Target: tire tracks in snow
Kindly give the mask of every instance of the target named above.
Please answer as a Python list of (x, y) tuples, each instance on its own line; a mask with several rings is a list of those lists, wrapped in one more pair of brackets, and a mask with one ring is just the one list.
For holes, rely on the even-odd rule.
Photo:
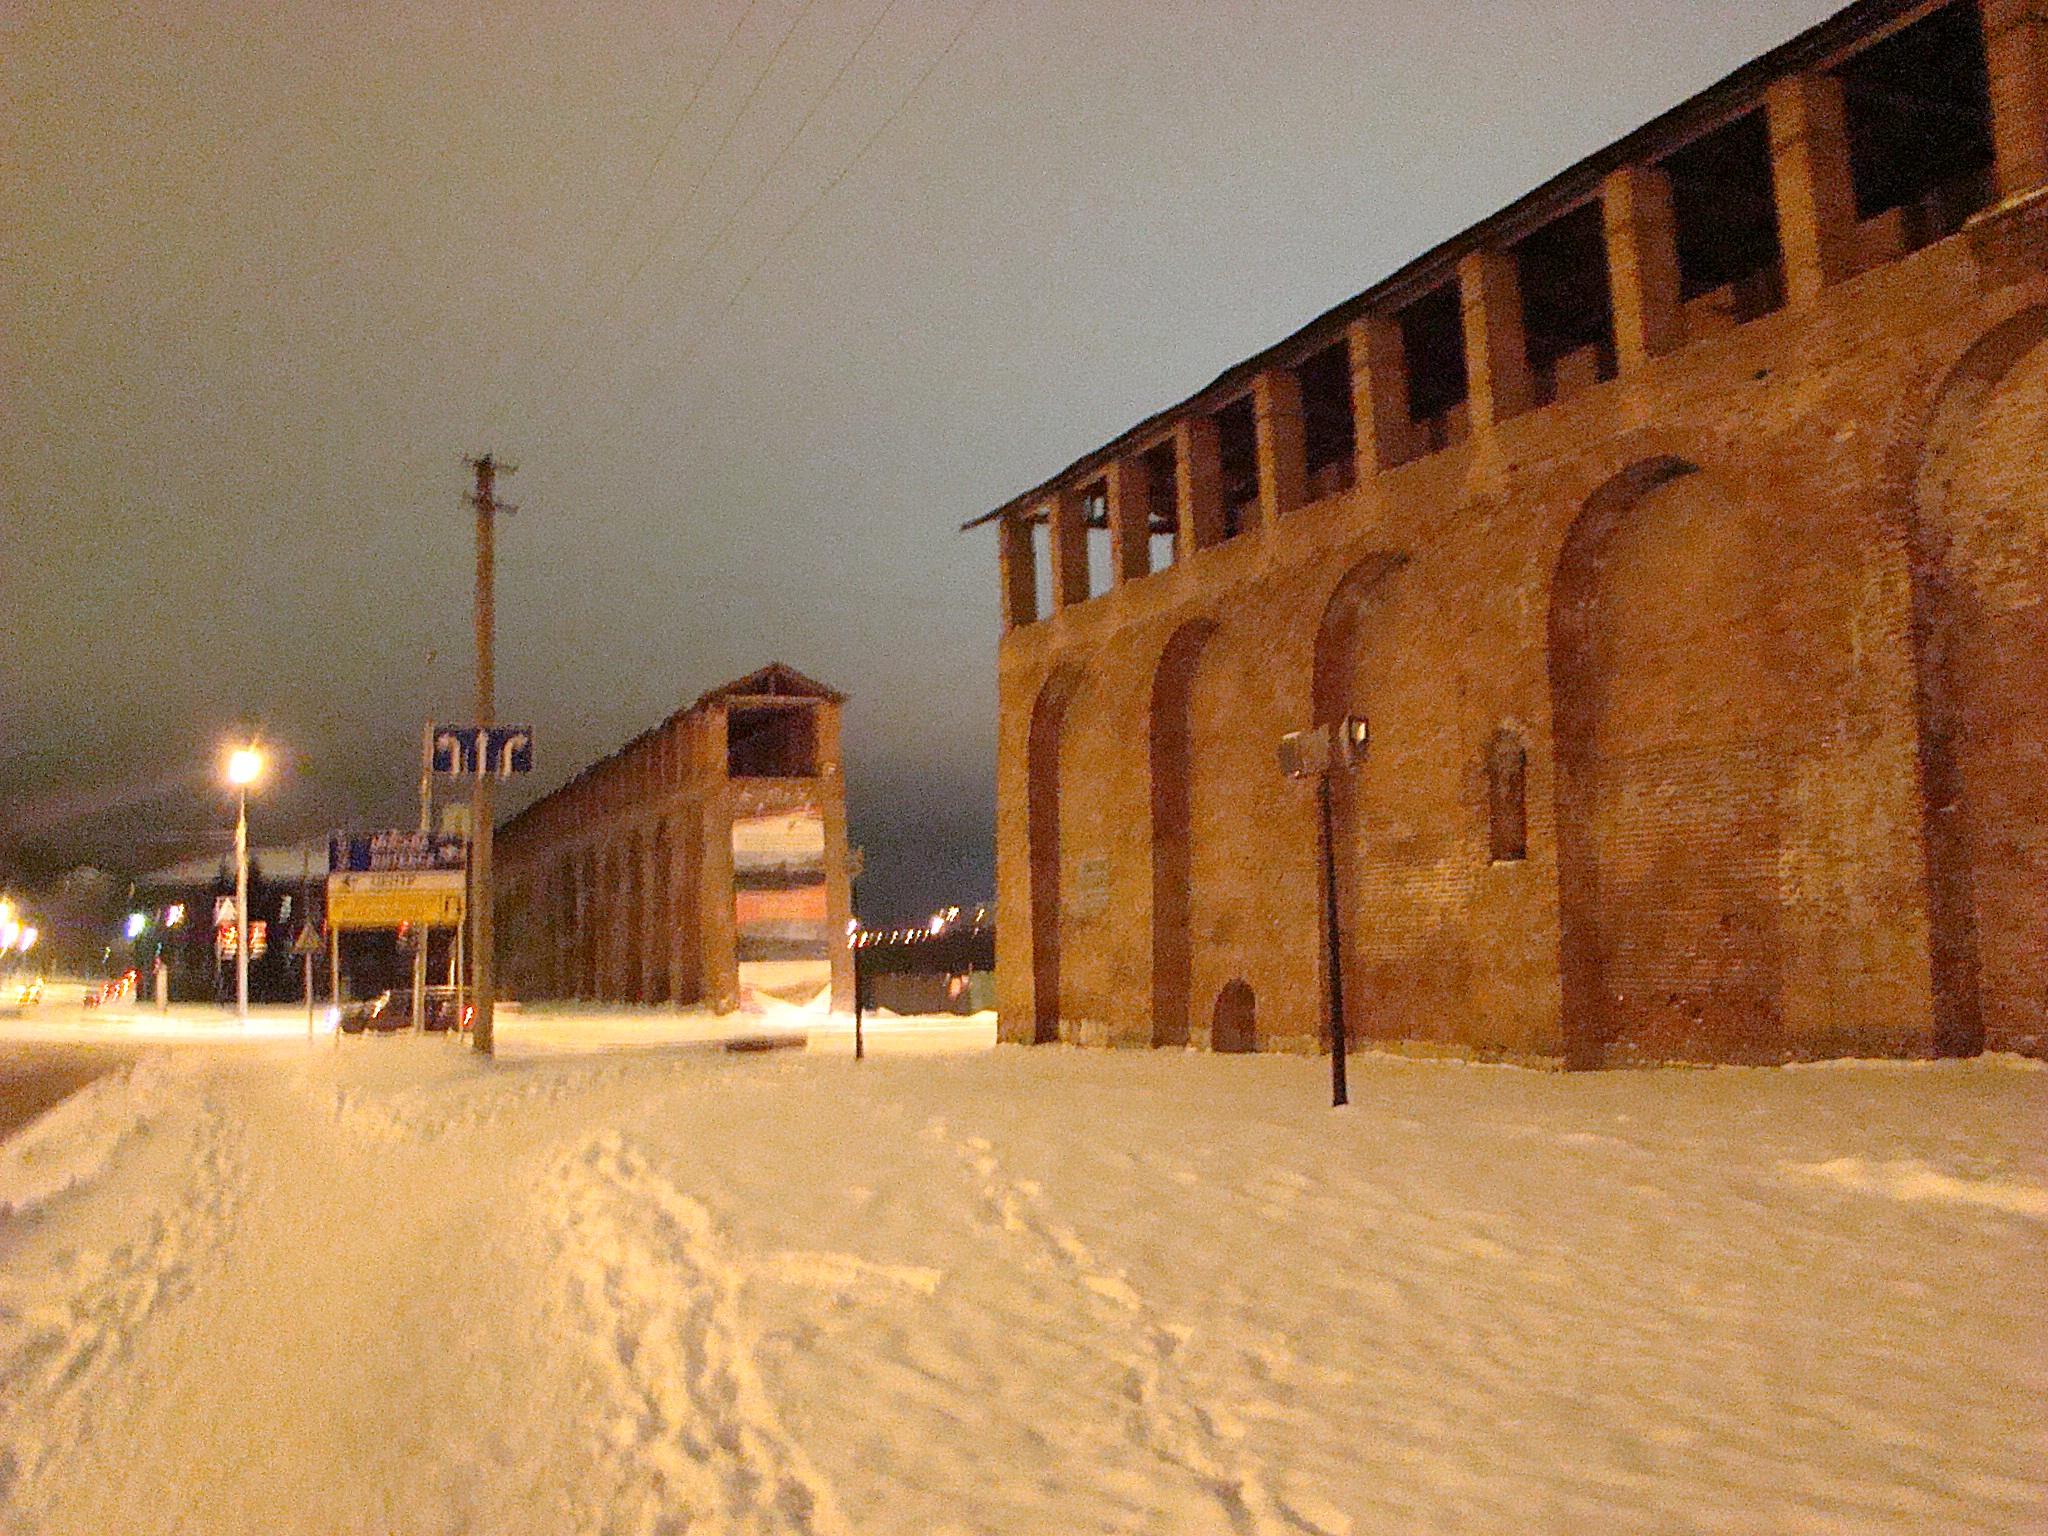
[[(55, 1271), (0, 1282), (0, 1508), (13, 1520), (42, 1506), (49, 1474), (66, 1453), (92, 1443), (104, 1414), (107, 1378), (134, 1350), (138, 1337), (154, 1315), (192, 1292), (199, 1268), (225, 1246), (246, 1185), (245, 1129), (209, 1097), (192, 1105), (191, 1146), (176, 1201), (152, 1214), (146, 1232), (103, 1253), (89, 1250), (70, 1254)], [(165, 1106), (146, 1101), (139, 1108), (138, 1128), (161, 1124)]]
[[(708, 1528), (753, 1536), (850, 1536), (832, 1489), (782, 1422), (756, 1362), (757, 1337), (743, 1302), (751, 1266), (723, 1238), (705, 1204), (680, 1190), (617, 1133), (607, 1133), (565, 1157), (540, 1190), (540, 1203), (558, 1231), (570, 1316), (589, 1340), (614, 1411), (597, 1448), (608, 1492), (590, 1518), (590, 1530), (651, 1535)], [(891, 1274), (842, 1256), (793, 1256), (777, 1261), (782, 1270), (818, 1269), (831, 1282), (852, 1282), (864, 1269), (922, 1290), (928, 1270)]]
[(1056, 1217), (1040, 1183), (1007, 1173), (988, 1139), (954, 1135), (943, 1119), (934, 1118), (922, 1133), (928, 1143), (953, 1149), (977, 1181), (979, 1213), (984, 1223), (1023, 1243), (1082, 1293), (1093, 1323), (1112, 1340), (1114, 1358), (1123, 1371), (1124, 1431), (1133, 1443), (1187, 1475), (1215, 1502), (1233, 1532), (1248, 1536), (1346, 1536), (1349, 1522), (1320, 1523), (1276, 1494), (1260, 1461), (1236, 1442), (1241, 1434), (1236, 1419), (1220, 1406), (1204, 1399), (1190, 1382), (1183, 1361), (1193, 1330), (1164, 1318), (1120, 1273), (1101, 1263), (1074, 1230)]

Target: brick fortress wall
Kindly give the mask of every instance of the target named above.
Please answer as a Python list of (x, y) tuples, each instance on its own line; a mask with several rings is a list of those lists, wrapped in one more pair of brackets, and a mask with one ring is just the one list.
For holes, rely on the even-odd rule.
[[(1370, 759), (1334, 789), (1348, 1037), (1593, 1065), (1649, 1059), (1748, 1061), (2048, 1047), (2048, 607), (2042, 604), (2048, 309), (2042, 235), (2048, 171), (2048, 28), (2019, 0), (1855, 5), (996, 512), (1006, 625), (1000, 656), (999, 991), (1004, 1039), (1315, 1050), (1325, 998), (1315, 794), (1276, 769), (1281, 733), (1354, 713), (1372, 722)], [(1900, 125), (1887, 106), (1931, 79), (1929, 116)]]

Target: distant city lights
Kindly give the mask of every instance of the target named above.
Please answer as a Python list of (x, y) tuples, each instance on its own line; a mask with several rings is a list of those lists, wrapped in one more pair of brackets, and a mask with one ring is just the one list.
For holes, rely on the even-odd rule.
[(847, 931), (852, 947), (864, 949), (881, 946), (916, 945), (930, 942), (960, 931), (982, 934), (991, 926), (991, 914), (987, 904), (978, 904), (973, 910), (971, 920), (963, 921), (961, 906), (952, 906), (942, 909), (923, 922), (910, 926), (886, 929), (867, 928), (856, 919), (849, 921)]

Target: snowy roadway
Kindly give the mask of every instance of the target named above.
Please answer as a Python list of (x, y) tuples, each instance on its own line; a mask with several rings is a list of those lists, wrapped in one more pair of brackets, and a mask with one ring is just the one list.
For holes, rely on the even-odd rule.
[[(2047, 1073), (2015, 1060), (1582, 1075), (1355, 1057), (1351, 1109), (1326, 1109), (1315, 1060), (988, 1047), (986, 1025), (883, 1026), (865, 1064), (822, 1030), (808, 1049), (733, 1055), (699, 1045), (579, 1052), (573, 1020), (514, 1021), (496, 1065), (434, 1037), (304, 1043), (303, 1015), (240, 1040), (195, 1025), (0, 1146), (0, 1529), (15, 1532), (507, 1533), (636, 1532), (1067, 1536), (1071, 1533), (2006, 1533), (2044, 1529), (2043, 1257), (2048, 1228)], [(611, 1045), (652, 1044), (650, 1020), (598, 1019)]]

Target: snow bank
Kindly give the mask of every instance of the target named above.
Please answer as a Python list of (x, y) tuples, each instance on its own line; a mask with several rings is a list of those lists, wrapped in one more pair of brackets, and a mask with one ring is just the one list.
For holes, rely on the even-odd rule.
[(123, 1141), (147, 1124), (152, 1102), (162, 1077), (164, 1057), (154, 1052), (128, 1068), (111, 1070), (52, 1108), (0, 1144), (0, 1216), (19, 1215), (83, 1183), (98, 1174)]

